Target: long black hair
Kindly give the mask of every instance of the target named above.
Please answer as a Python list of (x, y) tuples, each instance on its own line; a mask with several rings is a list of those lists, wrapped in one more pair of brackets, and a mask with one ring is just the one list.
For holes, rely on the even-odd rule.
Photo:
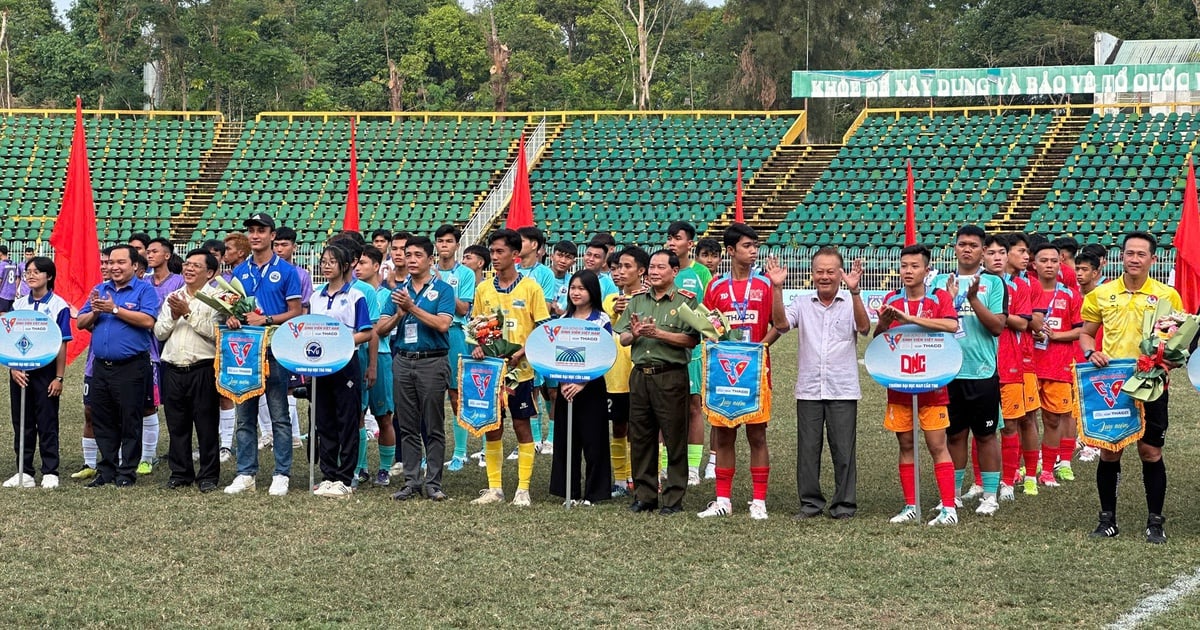
[[(577, 278), (589, 295), (589, 304), (593, 311), (602, 311), (603, 306), (602, 302), (600, 285), (597, 274), (585, 268), (574, 273), (568, 281), (568, 291)], [(571, 317), (574, 313), (576, 309), (575, 304), (568, 299), (568, 305), (564, 317)]]

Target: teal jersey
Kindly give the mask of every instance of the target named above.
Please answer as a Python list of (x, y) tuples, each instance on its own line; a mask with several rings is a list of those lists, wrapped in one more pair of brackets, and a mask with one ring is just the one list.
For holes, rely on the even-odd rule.
[(369, 284), (356, 278), (353, 283), (354, 288), (360, 291), (367, 299), (368, 311), (368, 315), (373, 326), (380, 319), (381, 313), (381, 306), (377, 300), (371, 299), (376, 293), (376, 289)]
[[(705, 292), (712, 278), (707, 268), (693, 260), (691, 265), (680, 270), (676, 276), (675, 283), (677, 287), (694, 294), (698, 303), (703, 303)], [(701, 359), (703, 342), (694, 347), (692, 353), (692, 359), (697, 360)]]
[(476, 285), (474, 272), (466, 266), (456, 262), (453, 268), (446, 270), (436, 267), (438, 277), (451, 286), (454, 291), (456, 299), (468, 303), (468, 310), (466, 315), (458, 315), (456, 310), (452, 318), (452, 326), (463, 326), (467, 321), (470, 311), (470, 306), (474, 299)]
[[(979, 321), (967, 298), (967, 292), (974, 276), (960, 276), (958, 291), (954, 298), (954, 305), (958, 314), (959, 330), (955, 335), (962, 349), (963, 359), (957, 378), (966, 379), (985, 379), (997, 375), (998, 336), (993, 335)], [(1007, 310), (1007, 294), (1004, 280), (999, 276), (988, 273), (981, 273), (978, 299), (991, 313), (1003, 316)], [(932, 289), (947, 289), (949, 274), (940, 274), (932, 281)]]
[(557, 280), (549, 267), (539, 262), (528, 268), (518, 265), (517, 269), (519, 274), (523, 277), (530, 277), (539, 285), (548, 303), (553, 303), (557, 287)]
[(562, 278), (555, 277), (555, 286), (554, 293), (547, 293), (547, 295), (553, 297), (549, 300), (557, 309), (565, 311), (568, 305), (568, 291), (571, 274), (564, 274)]
[[(383, 308), (390, 300), (392, 292), (390, 288), (381, 285), (375, 292), (374, 296), (378, 311), (381, 313), (380, 317), (382, 317)], [(378, 350), (379, 354), (391, 354), (391, 341), (399, 327), (393, 329), (386, 339), (380, 339)], [(368, 300), (370, 301), (370, 294), (368, 294)]]
[(604, 273), (599, 275), (600, 287), (601, 287), (602, 301), (606, 299), (609, 296), (620, 292), (611, 277), (610, 273)]

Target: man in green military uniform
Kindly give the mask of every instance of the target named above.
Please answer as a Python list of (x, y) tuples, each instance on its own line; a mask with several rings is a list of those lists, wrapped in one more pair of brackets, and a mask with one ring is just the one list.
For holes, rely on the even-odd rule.
[(651, 256), (647, 274), (650, 289), (633, 295), (614, 329), (622, 344), (631, 347), (630, 408), (628, 425), (635, 500), (629, 508), (635, 513), (656, 510), (660, 504), (656, 464), (657, 437), (661, 430), (668, 456), (667, 477), (662, 489), (660, 515), (670, 515), (681, 511), (687, 480), (687, 449), (688, 409), (677, 402), (686, 397), (688, 390), (687, 366), (691, 358), (691, 349), (699, 343), (699, 333), (685, 323), (678, 310), (684, 305), (697, 308), (696, 294), (675, 287), (675, 279), (680, 267), (678, 257), (668, 250), (660, 250)]
[[(703, 302), (706, 290), (712, 279), (712, 273), (702, 264), (690, 258), (696, 231), (693, 225), (685, 221), (675, 221), (668, 226), (666, 248), (674, 253), (679, 258), (680, 268), (675, 280), (675, 286), (695, 295), (698, 302)], [(700, 484), (699, 468), (703, 457), (704, 431), (705, 423), (701, 395), (701, 348), (698, 344), (693, 350), (688, 367), (690, 397), (687, 450), (688, 468), (688, 486)], [(665, 472), (665, 450), (664, 459), (660, 461), (660, 470)]]

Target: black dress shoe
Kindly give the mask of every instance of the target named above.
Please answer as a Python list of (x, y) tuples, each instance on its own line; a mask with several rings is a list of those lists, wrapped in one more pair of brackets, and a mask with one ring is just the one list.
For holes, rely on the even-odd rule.
[(114, 483), (117, 488), (129, 488), (133, 486), (135, 482), (130, 479), (117, 479)]
[(164, 488), (171, 490), (177, 489), (192, 485), (192, 483), (187, 481), (175, 479), (169, 479), (165, 484)]
[(107, 485), (112, 482), (99, 476), (95, 476), (89, 483), (85, 484), (85, 488), (98, 488)]
[(830, 518), (837, 520), (847, 520), (852, 518), (855, 515), (851, 513), (842, 513), (834, 514), (830, 513)]
[(399, 501), (404, 501), (421, 496), (419, 491), (411, 486), (404, 486), (401, 490), (391, 495), (392, 500)]
[(200, 493), (208, 493), (217, 490), (218, 487), (216, 483), (212, 481), (207, 480), (199, 482), (198, 488)]
[(636, 513), (651, 512), (658, 508), (657, 503), (651, 502), (644, 502), (636, 499), (629, 507), (629, 511)]
[(670, 516), (682, 512), (682, 508), (677, 505), (675, 506), (664, 506), (659, 510), (658, 514), (661, 516)]
[(805, 520), (818, 517), (821, 515), (821, 512), (814, 513), (801, 511), (794, 515), (794, 520)]
[(441, 489), (435, 489), (431, 491), (427, 490), (426, 494), (428, 499), (434, 501), (445, 501), (449, 498)]

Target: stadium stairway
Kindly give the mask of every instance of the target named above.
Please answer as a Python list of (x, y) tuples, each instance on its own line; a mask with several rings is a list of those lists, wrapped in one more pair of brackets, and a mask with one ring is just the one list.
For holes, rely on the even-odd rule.
[(185, 201), (180, 210), (171, 220), (171, 238), (173, 242), (186, 242), (192, 238), (204, 211), (212, 201), (222, 177), (231, 160), (245, 126), (244, 122), (217, 121), (214, 126), (213, 145), (202, 155), (199, 177), (187, 184)]
[[(784, 219), (805, 197), (841, 149), (841, 145), (814, 145), (780, 144), (743, 188), (743, 210), (746, 224), (765, 235), (773, 234)], [(717, 221), (710, 223), (705, 236), (719, 238), (721, 230), (732, 222), (735, 216), (735, 205), (731, 204)]]
[[(487, 189), (480, 192), (472, 204), (470, 216), (474, 217), (495, 188), (500, 184), (505, 174), (516, 163), (518, 152), (518, 140), (514, 139), (510, 144), (507, 157), (503, 167), (495, 171), (489, 180)], [(564, 129), (570, 124), (566, 121), (553, 122), (547, 119), (546, 124), (546, 141), (541, 152), (535, 155), (534, 160), (526, 165), (531, 174), (542, 157), (548, 154), (555, 140), (561, 136)], [(496, 216), (482, 233), (482, 238), (502, 226), (507, 213), (507, 205), (512, 199), (505, 201), (505, 209)], [(522, 132), (527, 140), (532, 136), (540, 123), (540, 119), (535, 121), (531, 120), (526, 123)], [(542, 225), (538, 226), (545, 232), (549, 232), (551, 227), (548, 221), (541, 221)], [(541, 216), (539, 209), (535, 203), (533, 213), (537, 224), (537, 217)]]
[(1069, 115), (1057, 117), (1054, 125), (1043, 137), (1036, 157), (1032, 160), (1021, 181), (1017, 183), (1008, 206), (987, 225), (988, 231), (1019, 231), (1025, 229), (1034, 211), (1040, 207), (1054, 186), (1056, 180), (1067, 159), (1078, 144), (1089, 119), (1088, 116)]

